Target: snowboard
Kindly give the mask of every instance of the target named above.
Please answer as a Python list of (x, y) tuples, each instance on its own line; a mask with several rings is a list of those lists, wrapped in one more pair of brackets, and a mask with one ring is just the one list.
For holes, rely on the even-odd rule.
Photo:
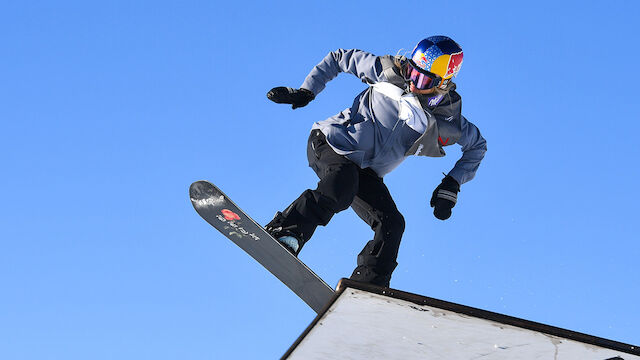
[(289, 288), (317, 313), (321, 311), (334, 295), (334, 290), (312, 271), (302, 262), (269, 234), (219, 189), (208, 181), (197, 181), (191, 184), (189, 191), (191, 202), (198, 214), (205, 220), (257, 261)]

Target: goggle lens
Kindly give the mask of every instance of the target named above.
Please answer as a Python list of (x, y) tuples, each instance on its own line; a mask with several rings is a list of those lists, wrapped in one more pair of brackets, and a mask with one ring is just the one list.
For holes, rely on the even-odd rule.
[(412, 81), (415, 87), (420, 90), (424, 90), (429, 89), (437, 85), (435, 79), (435, 78), (421, 72), (415, 68), (409, 63), (407, 68), (408, 76), (408, 80)]

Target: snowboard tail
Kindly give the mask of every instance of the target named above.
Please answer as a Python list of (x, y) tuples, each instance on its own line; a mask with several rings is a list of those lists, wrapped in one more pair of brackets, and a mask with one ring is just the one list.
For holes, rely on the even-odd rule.
[(315, 311), (319, 313), (334, 295), (334, 290), (276, 240), (226, 196), (222, 191), (208, 181), (197, 181), (190, 185), (190, 199), (196, 211), (200, 216), (262, 265), (288, 287)]

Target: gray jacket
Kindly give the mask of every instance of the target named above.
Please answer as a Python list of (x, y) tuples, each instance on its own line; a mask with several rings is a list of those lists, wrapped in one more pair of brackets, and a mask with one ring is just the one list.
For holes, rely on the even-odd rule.
[[(440, 157), (445, 155), (444, 146), (460, 144), (463, 154), (449, 173), (461, 185), (473, 178), (486, 151), (486, 142), (479, 132), (478, 128), (461, 115), (461, 97), (453, 88), (444, 95), (430, 97), (411, 93), (407, 82), (394, 64), (394, 56), (378, 56), (359, 50), (339, 49), (328, 54), (318, 65), (313, 68), (301, 86), (317, 95), (325, 88), (326, 84), (341, 72), (352, 73), (370, 86), (355, 98), (351, 107), (327, 119), (314, 124), (312, 129), (319, 129), (324, 133), (330, 146), (338, 153), (345, 156), (363, 168), (371, 167), (381, 178), (397, 166), (409, 155)], [(398, 61), (406, 61), (405, 57), (397, 57)]]

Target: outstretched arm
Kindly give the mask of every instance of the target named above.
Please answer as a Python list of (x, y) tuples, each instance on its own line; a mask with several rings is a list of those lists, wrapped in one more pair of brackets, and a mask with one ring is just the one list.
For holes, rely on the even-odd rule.
[(270, 90), (267, 95), (269, 99), (277, 103), (292, 104), (293, 109), (305, 106), (311, 101), (323, 90), (328, 82), (334, 78), (341, 72), (347, 72), (357, 76), (365, 82), (370, 83), (378, 82), (383, 80), (383, 71), (381, 62), (379, 57), (369, 53), (355, 49), (346, 50), (342, 48), (330, 53), (317, 65), (312, 69), (299, 89), (287, 87), (277, 87)]
[(340, 49), (331, 52), (317, 65), (312, 69), (300, 87), (311, 91), (316, 95), (320, 93), (325, 87), (328, 82), (336, 77), (340, 72), (351, 73), (366, 82), (373, 83), (383, 81), (383, 71), (379, 56), (360, 50), (354, 49)]

